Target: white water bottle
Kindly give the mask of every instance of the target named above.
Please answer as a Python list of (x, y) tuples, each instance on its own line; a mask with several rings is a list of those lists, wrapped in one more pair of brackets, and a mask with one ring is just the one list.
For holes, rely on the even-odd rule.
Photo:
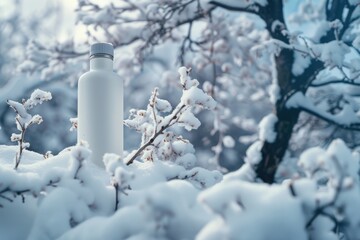
[(105, 167), (102, 160), (104, 153), (114, 153), (122, 156), (123, 150), (123, 82), (117, 74), (113, 70), (113, 62), (114, 50), (112, 45), (107, 43), (98, 43), (91, 45), (90, 58), (90, 70), (81, 76), (78, 83), (78, 124), (77, 139), (79, 143), (82, 140), (87, 141), (92, 152), (91, 161), (101, 167)]

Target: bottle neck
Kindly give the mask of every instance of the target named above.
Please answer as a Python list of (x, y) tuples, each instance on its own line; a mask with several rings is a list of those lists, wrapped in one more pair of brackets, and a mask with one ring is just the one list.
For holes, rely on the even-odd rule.
[(100, 70), (113, 71), (113, 60), (109, 59), (110, 58), (99, 57), (95, 57), (90, 59), (90, 70)]

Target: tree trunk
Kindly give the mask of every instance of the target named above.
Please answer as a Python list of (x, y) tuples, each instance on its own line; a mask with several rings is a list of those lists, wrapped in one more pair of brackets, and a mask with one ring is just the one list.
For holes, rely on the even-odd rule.
[(278, 57), (277, 55), (275, 58), (278, 85), (280, 89), (280, 99), (278, 99), (275, 107), (274, 112), (278, 119), (277, 123), (275, 124), (274, 129), (277, 134), (275, 140), (272, 142), (264, 142), (261, 150), (262, 160), (258, 165), (256, 169), (256, 173), (264, 182), (269, 183), (274, 182), (274, 179), (277, 168), (281, 161), (288, 147), (288, 144), (292, 134), (293, 129), (298, 120), (300, 111), (296, 109), (289, 109), (285, 106), (288, 95), (292, 92), (300, 87), (295, 81), (291, 81), (294, 77), (291, 71), (294, 60), (293, 51), (286, 49), (282, 49)]
[(262, 160), (257, 167), (256, 172), (259, 178), (261, 178), (264, 182), (269, 183), (273, 183), (276, 171), (288, 147), (288, 144), (291, 137), (292, 133), (294, 127), (297, 122), (299, 115), (299, 111), (296, 109), (289, 109), (283, 108), (277, 110), (278, 121), (275, 126), (275, 130), (277, 134), (276, 138), (274, 142), (264, 142), (261, 150)]
[[(262, 159), (256, 167), (256, 172), (258, 177), (267, 183), (273, 183), (277, 168), (281, 162), (286, 151), (292, 134), (293, 129), (298, 120), (300, 112), (298, 109), (289, 109), (285, 107), (289, 96), (298, 91), (300, 91), (305, 94), (310, 84), (315, 78), (319, 71), (324, 68), (324, 64), (316, 59), (312, 59), (310, 64), (301, 75), (295, 77), (292, 73), (292, 67), (294, 63), (294, 54), (293, 50), (283, 48), (280, 52), (278, 56), (275, 56), (275, 63), (277, 76), (277, 83), (280, 90), (280, 99), (276, 101), (274, 112), (278, 120), (274, 127), (277, 136), (273, 142), (264, 141), (261, 151)], [(273, 39), (289, 44), (289, 39), (283, 34), (283, 30), (287, 29), (283, 13), (283, 0), (270, 0), (267, 5), (263, 7), (258, 4), (253, 5), (259, 10), (256, 11), (246, 8), (231, 9), (255, 14), (264, 20), (267, 29)], [(326, 20), (331, 22), (337, 19), (342, 19), (343, 10), (346, 5), (346, 0), (333, 1), (329, 6), (328, 1), (325, 7), (326, 13)], [(320, 39), (320, 43), (328, 42), (335, 39), (334, 30), (329, 30), (326, 35)], [(344, 34), (344, 30), (340, 33), (340, 37)], [(346, 21), (351, 21), (348, 17)], [(351, 11), (354, 11), (354, 7)]]
[[(299, 76), (294, 76), (292, 73), (292, 69), (294, 62), (294, 54), (293, 50), (287, 49), (282, 49), (279, 55), (275, 57), (276, 74), (278, 86), (280, 90), (280, 99), (278, 99), (275, 105), (274, 113), (277, 117), (278, 120), (274, 127), (274, 130), (277, 134), (275, 140), (271, 142), (264, 141), (261, 151), (262, 160), (256, 167), (256, 172), (258, 177), (267, 183), (273, 183), (277, 169), (283, 158), (288, 147), (289, 143), (294, 127), (298, 121), (300, 111), (297, 109), (289, 109), (285, 107), (289, 96), (297, 91), (301, 91), (305, 94), (308, 87), (311, 82), (316, 76), (319, 71), (323, 68), (323, 64), (316, 60), (312, 60), (308, 68)], [(267, 28), (272, 38), (279, 40), (289, 45), (289, 40), (282, 32), (283, 28), (287, 29), (284, 19), (283, 12), (283, 5), (282, 0), (274, 0), (269, 2), (267, 6), (260, 10), (260, 15), (264, 20)], [(276, 21), (281, 22), (283, 26), (273, 28)]]

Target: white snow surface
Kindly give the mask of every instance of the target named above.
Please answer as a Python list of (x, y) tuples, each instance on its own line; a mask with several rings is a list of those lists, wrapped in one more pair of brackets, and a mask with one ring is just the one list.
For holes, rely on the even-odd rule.
[[(317, 216), (308, 229), (306, 225), (318, 206), (325, 206), (331, 215), (338, 207), (346, 206), (342, 213), (348, 224), (346, 230), (351, 239), (359, 236), (360, 212), (358, 205), (360, 201), (359, 180), (359, 154), (353, 152), (339, 139), (332, 142), (327, 149), (316, 148), (310, 149), (302, 154), (299, 161), (299, 167), (306, 173), (306, 177), (286, 180), (281, 184), (267, 184), (256, 182), (254, 167), (261, 159), (261, 140), (250, 147), (247, 153), (246, 163), (238, 170), (225, 176), (223, 180), (220, 172), (207, 170), (195, 165), (196, 159), (192, 153), (183, 154), (175, 163), (164, 161), (155, 161), (135, 162), (129, 166), (125, 165), (119, 156), (107, 153), (104, 158), (105, 169), (101, 169), (87, 160), (91, 152), (85, 145), (74, 146), (66, 149), (57, 155), (46, 159), (40, 154), (25, 150), (22, 160), (17, 171), (13, 170), (13, 160), (17, 146), (0, 146), (0, 233), (0, 239), (27, 240), (116, 239), (248, 239), (256, 240), (285, 239), (305, 240), (310, 236), (321, 239), (336, 239), (336, 235), (332, 232), (333, 222), (323, 216)], [(183, 152), (185, 145), (174, 145), (178, 153)], [(328, 184), (319, 186), (319, 179), (328, 178)], [(339, 183), (343, 189), (337, 194)]]
[[(17, 148), (10, 146), (0, 146), (0, 194), (13, 202), (0, 197), (0, 203), (5, 209), (0, 208), (0, 213), (8, 213), (12, 209), (11, 216), (22, 216), (20, 230), (16, 227), (17, 221), (5, 221), (9, 217), (1, 214), (0, 219), (2, 225), (0, 229), (7, 229), (0, 233), (0, 239), (27, 239), (31, 240), (54, 239), (103, 239), (103, 235), (107, 239), (124, 239), (130, 235), (139, 236), (143, 233), (143, 239), (159, 238), (174, 239), (176, 235), (181, 239), (191, 239), (205, 223), (208, 215), (201, 206), (195, 204), (197, 192), (210, 187), (223, 179), (219, 171), (211, 171), (194, 166), (195, 156), (187, 154), (178, 159), (179, 165), (165, 162), (137, 162), (127, 168), (116, 154), (107, 154), (104, 159), (106, 170), (101, 169), (86, 160), (92, 152), (84, 146), (76, 146), (65, 150), (56, 156), (45, 159), (42, 155), (25, 150), (18, 171), (13, 170), (13, 161)], [(115, 200), (115, 193), (113, 185), (116, 181), (119, 187), (119, 210), (114, 216)], [(192, 221), (192, 230), (186, 225), (178, 227), (179, 223), (187, 221), (191, 217)], [(18, 196), (14, 199), (13, 193), (23, 194), (25, 202), (21, 202), (22, 197)], [(126, 223), (119, 229), (119, 219)], [(94, 222), (98, 226), (96, 231), (92, 231)], [(147, 227), (138, 226), (142, 219), (144, 223)], [(198, 217), (190, 216), (200, 210)], [(181, 152), (181, 145), (176, 148)]]
[[(212, 220), (200, 233), (197, 239), (238, 239), (240, 235), (242, 239), (263, 240), (270, 239), (285, 240), (289, 238), (299, 240), (307, 239), (307, 235), (304, 229), (304, 216), (302, 210), (301, 202), (291, 196), (286, 186), (276, 185), (271, 186), (263, 184), (257, 184), (237, 181), (220, 183), (208, 191), (201, 193), (198, 199), (210, 208), (214, 212), (222, 215), (222, 222), (215, 218), (213, 221), (219, 224), (211, 224)], [(257, 229), (256, 225), (261, 227)], [(285, 217), (285, 215), (290, 216), (292, 217)]]

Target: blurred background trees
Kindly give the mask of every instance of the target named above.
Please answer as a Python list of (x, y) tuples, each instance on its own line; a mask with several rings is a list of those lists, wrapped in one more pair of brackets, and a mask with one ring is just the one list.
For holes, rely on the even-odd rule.
[[(43, 109), (44, 122), (42, 127), (29, 134), (29, 138), (41, 134), (42, 138), (33, 138), (31, 148), (43, 152), (50, 150), (57, 151), (75, 142), (75, 135), (67, 131), (70, 125), (67, 119), (76, 115), (76, 80), (87, 68), (88, 44), (98, 41), (111, 42), (116, 48), (115, 69), (126, 83), (125, 96), (126, 114), (130, 108), (144, 108), (153, 88), (158, 85), (163, 98), (171, 100), (177, 99), (176, 88), (180, 87), (173, 72), (181, 65), (192, 68), (191, 75), (198, 79), (203, 89), (219, 103), (214, 114), (207, 112), (200, 115), (202, 125), (194, 135), (182, 132), (195, 146), (199, 159), (204, 165), (214, 168), (219, 164), (230, 170), (237, 169), (243, 162), (248, 146), (258, 140), (269, 147), (260, 149), (263, 157), (272, 156), (271, 166), (263, 166), (264, 169), (277, 169), (277, 164), (284, 158), (296, 157), (306, 148), (317, 145), (326, 146), (333, 139), (339, 137), (345, 140), (351, 148), (356, 148), (360, 140), (355, 127), (345, 131), (353, 122), (342, 123), (333, 117), (347, 111), (356, 114), (359, 109), (357, 83), (360, 68), (357, 62), (359, 50), (356, 25), (359, 21), (360, 8), (358, 1), (268, 1), (238, 1), (223, 1), (187, 0), (95, 1), (79, 0), (76, 10), (76, 29), (61, 41), (50, 39), (52, 28), (48, 32), (27, 27), (32, 30), (22, 42), (10, 45), (27, 53), (14, 61), (18, 72), (6, 78), (6, 64), (1, 79), (22, 78), (24, 89), (10, 95), (0, 94), (9, 98), (21, 98), (27, 90), (39, 84), (48, 86), (44, 90), (52, 91), (54, 100)], [(265, 130), (275, 128), (275, 145), (258, 131), (260, 120), (273, 110), (279, 122), (287, 118), (292, 118), (289, 126), (276, 123), (269, 126), (262, 122)], [(287, 101), (297, 92), (301, 92), (316, 107), (312, 111), (296, 106), (291, 108), (286, 107)], [(8, 141), (13, 116), (8, 115), (6, 105), (0, 105), (1, 117), (1, 141)], [(126, 131), (126, 149), (130, 150), (136, 147), (140, 136), (133, 132)], [(54, 6), (52, 11), (44, 11), (52, 16), (58, 15), (59, 6)], [(39, 15), (30, 18), (42, 24), (44, 18)], [(282, 134), (288, 135), (283, 140), (276, 139)], [(285, 76), (279, 81), (279, 73)], [(4, 18), (4, 23), (11, 18)], [(8, 49), (5, 44), (1, 49)], [(20, 17), (21, 13), (13, 12)], [(311, 115), (321, 112), (315, 117)]]
[(20, 101), (30, 95), (33, 90), (37, 88), (43, 88), (55, 93), (53, 100), (49, 105), (37, 110), (39, 114), (43, 115), (45, 121), (43, 126), (36, 126), (28, 131), (27, 141), (31, 141), (31, 149), (43, 153), (49, 150), (56, 152), (62, 150), (66, 146), (75, 142), (77, 136), (73, 133), (69, 133), (68, 130), (71, 126), (68, 119), (76, 114), (76, 88), (70, 86), (66, 80), (71, 74), (65, 71), (58, 71), (57, 67), (53, 65), (53, 71), (51, 75), (46, 76), (37, 71), (27, 71), (29, 61), (39, 61), (47, 58), (46, 53), (38, 50), (33, 56), (29, 58), (29, 54), (35, 48), (31, 45), (37, 45), (36, 41), (41, 41), (44, 45), (48, 42), (53, 43), (59, 37), (62, 32), (63, 8), (56, 0), (40, 6), (34, 1), (33, 5), (29, 2), (17, 0), (0, 3), (1, 12), (0, 19), (0, 128), (0, 144), (10, 144), (10, 139), (11, 133), (15, 131), (16, 127), (14, 123), (14, 115), (6, 103), (7, 98)]

